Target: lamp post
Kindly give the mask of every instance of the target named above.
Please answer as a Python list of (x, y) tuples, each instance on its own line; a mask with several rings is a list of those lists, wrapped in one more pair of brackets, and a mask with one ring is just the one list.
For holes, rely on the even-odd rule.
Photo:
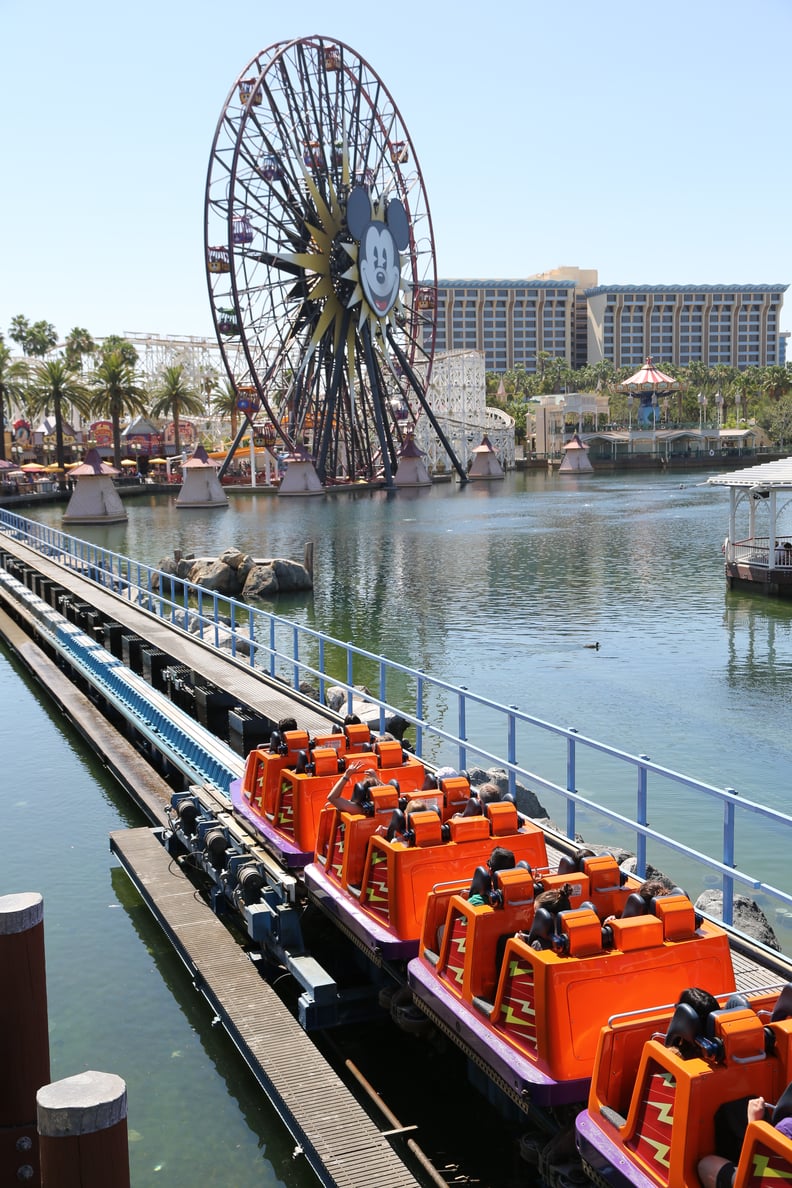
[(628, 432), (631, 433), (632, 413), (634, 398), (633, 394), (629, 394), (627, 398), (628, 410)]
[(740, 422), (740, 416), (742, 399), (741, 395), (738, 391), (734, 396), (735, 408), (735, 415), (737, 428), (739, 428)]
[(722, 418), (724, 399), (720, 391), (718, 391), (715, 397), (715, 401), (717, 408), (717, 423), (719, 432), (722, 427)]
[(703, 431), (704, 420), (707, 404), (707, 396), (699, 392), (697, 399), (700, 410), (700, 431)]

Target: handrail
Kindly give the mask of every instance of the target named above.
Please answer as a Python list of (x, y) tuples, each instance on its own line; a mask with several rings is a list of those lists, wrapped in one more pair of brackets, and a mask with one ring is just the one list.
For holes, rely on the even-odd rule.
[[(579, 811), (634, 840), (639, 875), (647, 870), (647, 845), (650, 841), (686, 858), (705, 874), (716, 875), (723, 891), (723, 920), (733, 923), (735, 884), (768, 896), (786, 911), (792, 908), (792, 894), (740, 868), (737, 861), (737, 825), (750, 817), (770, 824), (776, 837), (792, 825), (792, 816), (737, 794), (733, 788), (721, 788), (579, 733), (574, 727), (550, 723), (513, 705), (501, 704), (470, 690), (248, 604), (220, 594), (0, 508), (0, 530), (169, 623), (175, 629), (200, 634), (203, 641), (222, 649), (238, 662), (263, 671), (297, 689), (305, 680), (313, 680), (323, 701), (331, 685), (342, 689), (348, 712), (364, 686), (364, 699), (378, 709), (380, 731), (391, 714), (399, 714), (415, 728), (417, 755), (438, 763), (455, 762), (460, 770), (471, 763), (494, 764), (505, 770), (512, 792), (520, 782), (536, 794), (552, 794), (565, 809), (565, 836), (575, 839)], [(720, 805), (720, 821), (710, 827), (710, 854), (692, 847), (649, 825), (650, 811), (659, 819), (670, 788), (689, 790)], [(635, 809), (632, 817), (605, 804), (596, 772), (581, 772), (588, 756), (601, 755), (617, 764), (618, 779), (610, 781), (627, 794), (633, 786)], [(529, 769), (520, 756), (537, 753), (528, 736), (533, 731), (558, 740), (563, 749), (557, 761), (561, 777)], [(367, 691), (361, 673), (378, 689), (376, 693)]]

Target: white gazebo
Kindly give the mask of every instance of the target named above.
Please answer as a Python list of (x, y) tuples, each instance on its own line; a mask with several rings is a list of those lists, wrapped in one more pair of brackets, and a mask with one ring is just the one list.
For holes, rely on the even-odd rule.
[(792, 456), (709, 478), (708, 485), (728, 487), (730, 499), (728, 533), (723, 545), (726, 578), (728, 586), (755, 589), (774, 596), (792, 597)]
[(228, 499), (226, 493), (219, 480), (217, 463), (210, 460), (204, 447), (198, 444), (191, 458), (183, 465), (183, 482), (175, 504), (178, 508), (208, 507), (223, 508), (228, 506)]
[(425, 452), (419, 448), (411, 433), (406, 438), (400, 452), (398, 465), (394, 478), (394, 482), (397, 488), (430, 486), (432, 481), (425, 460)]
[(471, 450), (472, 462), (468, 474), (469, 480), (496, 480), (505, 478), (505, 472), (487, 435), (485, 434), (480, 445)]
[(69, 477), (76, 485), (63, 517), (63, 523), (114, 523), (125, 522), (128, 517), (122, 501), (112, 479), (120, 473), (117, 469), (102, 461), (96, 449), (90, 449), (83, 462), (70, 470)]

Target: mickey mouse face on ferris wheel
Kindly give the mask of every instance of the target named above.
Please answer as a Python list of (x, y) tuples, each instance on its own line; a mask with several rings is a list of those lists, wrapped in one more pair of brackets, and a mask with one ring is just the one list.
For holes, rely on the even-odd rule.
[(366, 300), (377, 318), (382, 319), (388, 315), (398, 298), (401, 275), (400, 252), (409, 244), (409, 223), (403, 204), (395, 198), (386, 205), (384, 220), (372, 217), (372, 205), (367, 191), (362, 187), (355, 187), (350, 193), (347, 205), (347, 224), (352, 235), (359, 242), (358, 265), (359, 281)]

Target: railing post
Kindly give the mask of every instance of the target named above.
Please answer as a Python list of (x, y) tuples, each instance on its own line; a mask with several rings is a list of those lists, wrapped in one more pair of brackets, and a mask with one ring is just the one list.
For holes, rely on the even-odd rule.
[(419, 758), (422, 756), (423, 734), (424, 706), (424, 675), (423, 671), (418, 672), (416, 695), (416, 716), (417, 720), (416, 731), (416, 754)]
[(299, 637), (297, 625), (293, 625), (292, 630), (293, 638), (292, 647), (293, 669), (293, 688), (299, 691), (300, 683), (300, 667), (299, 644)]
[(353, 654), (351, 641), (347, 641), (346, 648), (346, 656), (347, 660), (346, 669), (347, 699), (347, 712), (352, 712), (353, 698), (353, 677), (354, 673), (353, 666)]
[[(730, 801), (724, 801), (723, 840), (723, 865), (733, 869), (735, 865), (735, 803)], [(729, 925), (733, 924), (734, 879), (724, 873), (722, 881), (722, 920)], [(738, 792), (733, 788), (725, 788), (726, 792), (736, 797)]]
[(324, 636), (319, 636), (318, 666), (320, 675), (319, 678), (319, 696), (321, 704), (325, 705), (325, 685), (326, 687), (325, 674), (324, 643)]
[(256, 655), (255, 642), (255, 620), (252, 609), (248, 607), (248, 631), (249, 645), (250, 667), (255, 668)]
[[(576, 757), (574, 736), (578, 731), (574, 728), (568, 728), (567, 745), (567, 777), (566, 782), (567, 790), (571, 793), (576, 793), (576, 775), (575, 771)], [(571, 839), (575, 839), (575, 823), (576, 811), (575, 804), (571, 799), (567, 799), (566, 810), (566, 835)]]
[(466, 768), (466, 749), (464, 745), (466, 738), (466, 699), (465, 695), (468, 690), (466, 686), (459, 686), (458, 714), (458, 738), (459, 742), (458, 753), (458, 766), (460, 770)]
[(230, 598), (229, 602), (231, 639), (231, 653), (232, 657), (236, 658), (236, 633), (235, 610), (236, 605), (234, 600)]
[(379, 698), (380, 702), (379, 713), (379, 729), (381, 734), (385, 729), (385, 715), (383, 703), (387, 701), (387, 680), (386, 669), (387, 661), (385, 657), (381, 657), (379, 668)]
[[(510, 712), (507, 720), (507, 758), (510, 765), (516, 764), (516, 719), (513, 712)], [(508, 773), (508, 786), (511, 796), (515, 795), (516, 778), (514, 772), (510, 766)], [(516, 711), (519, 707), (515, 705), (509, 705), (509, 711)]]
[(275, 661), (276, 651), (275, 626), (275, 620), (273, 615), (270, 620), (270, 663), (269, 667), (270, 671), (270, 676), (274, 677), (276, 672), (276, 665)]
[[(638, 771), (637, 808), (636, 820), (639, 824), (644, 826), (648, 824), (648, 789), (647, 780), (648, 774), (645, 766), (639, 766)], [(645, 877), (646, 869), (646, 836), (638, 831), (636, 839), (636, 850), (637, 872), (640, 877)], [(649, 756), (640, 754), (639, 759), (643, 762), (649, 762)]]

